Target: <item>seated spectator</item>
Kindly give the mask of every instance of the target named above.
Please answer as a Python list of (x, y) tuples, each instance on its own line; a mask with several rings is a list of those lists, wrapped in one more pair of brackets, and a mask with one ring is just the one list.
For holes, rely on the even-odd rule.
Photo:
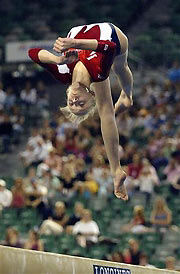
[(72, 198), (76, 193), (76, 192), (78, 189), (78, 184), (76, 179), (76, 175), (71, 167), (71, 165), (67, 164), (65, 164), (62, 170), (60, 178), (61, 183), (63, 187), (63, 193), (67, 198), (68, 199)]
[(129, 248), (127, 248), (123, 250), (123, 257), (124, 263), (129, 264), (133, 263), (132, 262), (132, 260), (131, 253)]
[(10, 152), (11, 138), (12, 140), (13, 134), (13, 126), (8, 115), (6, 114), (4, 114), (3, 120), (0, 124), (0, 137), (2, 137), (2, 141), (3, 145), (2, 153), (6, 153)]
[(38, 100), (38, 104), (40, 107), (41, 108), (45, 108), (49, 105), (48, 98), (48, 92), (46, 86), (42, 80), (39, 80), (37, 83), (36, 87)]
[(9, 109), (8, 110), (12, 107), (13, 107), (16, 101), (16, 96), (12, 87), (10, 85), (6, 90), (6, 97), (4, 102), (5, 108)]
[(75, 163), (75, 167), (76, 177), (78, 181), (85, 181), (85, 177), (87, 172), (86, 170), (85, 161), (82, 159), (80, 158), (76, 160)]
[(9, 227), (8, 229), (7, 227), (6, 233), (4, 245), (17, 248), (21, 248), (23, 247), (21, 241), (19, 239), (19, 235), (18, 231), (14, 228), (13, 227)]
[(175, 195), (180, 195), (180, 175), (178, 179), (177, 177), (177, 180), (172, 183), (171, 183), (170, 187), (170, 191)]
[(55, 201), (62, 199), (63, 197), (62, 191), (63, 187), (58, 177), (53, 175), (51, 170), (47, 165), (47, 169), (44, 169), (44, 170), (41, 177), (38, 181), (40, 185), (45, 186), (47, 189), (47, 198), (50, 205), (52, 205), (56, 202)]
[(65, 205), (64, 203), (59, 201), (60, 202), (56, 202), (54, 211), (52, 213), (47, 220), (44, 220), (40, 228), (40, 234), (50, 235), (51, 234), (57, 235), (61, 233), (66, 225), (67, 225), (69, 218), (66, 214), (66, 210)]
[(153, 210), (151, 214), (150, 220), (153, 226), (158, 230), (163, 231), (170, 227), (172, 220), (172, 214), (166, 203), (165, 199), (162, 197), (158, 197), (155, 202)]
[(82, 247), (85, 247), (90, 244), (94, 244), (98, 242), (98, 236), (100, 232), (98, 226), (96, 222), (92, 220), (92, 215), (90, 210), (85, 209), (83, 212), (81, 220), (74, 225), (73, 230), (73, 234), (76, 235), (77, 235), (77, 240), (78, 244)]
[(31, 84), (28, 80), (28, 82), (26, 82), (25, 87), (21, 92), (20, 96), (23, 103), (27, 105), (28, 106), (36, 103), (37, 98), (35, 97), (37, 97), (36, 93), (36, 89), (32, 88)]
[(53, 174), (53, 175), (58, 176), (62, 175), (61, 174), (62, 168), (62, 161), (61, 157), (56, 154), (56, 149), (54, 148), (52, 148), (49, 152), (47, 156), (44, 160), (44, 162), (51, 170)]
[(19, 144), (22, 136), (22, 134), (24, 130), (24, 126), (25, 118), (21, 113), (21, 108), (16, 105), (14, 105), (10, 110), (11, 114), (10, 119), (13, 125), (13, 143), (15, 144)]
[(43, 138), (42, 139), (37, 141), (36, 148), (35, 146), (34, 151), (35, 161), (33, 162), (33, 166), (37, 167), (38, 165), (39, 164), (43, 162), (46, 158), (48, 156), (49, 150), (49, 145), (45, 142)]
[(141, 192), (145, 195), (146, 201), (146, 207), (148, 207), (150, 203), (150, 200), (154, 192), (154, 186), (157, 185), (158, 185), (159, 181), (157, 180), (158, 178), (156, 174), (151, 172), (151, 170), (150, 166), (144, 166), (141, 171), (139, 177), (137, 181), (138, 181), (140, 192)]
[(31, 135), (28, 139), (28, 144), (30, 145), (35, 149), (37, 146), (39, 141), (42, 141), (42, 138), (40, 134), (39, 135), (39, 130), (37, 128), (33, 128), (31, 131)]
[(85, 182), (82, 184), (80, 184), (81, 191), (83, 188), (84, 195), (89, 199), (92, 194), (96, 194), (98, 191), (98, 184), (96, 180), (95, 180), (92, 172), (90, 171), (88, 172), (87, 173), (85, 177)]
[(27, 171), (30, 166), (32, 166), (36, 159), (34, 151), (34, 149), (33, 145), (29, 143), (30, 144), (27, 144), (25, 151), (21, 152), (19, 155), (19, 156), (26, 171)]
[(6, 182), (4, 180), (0, 179), (0, 206), (3, 208), (10, 207), (12, 202), (12, 192), (6, 188)]
[(148, 258), (147, 254), (143, 253), (140, 255), (140, 259), (139, 264), (140, 266), (144, 266), (150, 268), (156, 268), (154, 266), (148, 263)]
[(175, 257), (170, 256), (168, 257), (167, 257), (165, 261), (167, 271), (168, 270), (174, 270), (175, 272), (176, 269), (176, 264), (175, 266), (176, 262), (176, 261)]
[(64, 148), (67, 154), (76, 154), (77, 150), (76, 144), (76, 140), (75, 135), (76, 137), (76, 132), (74, 128), (65, 128), (64, 133), (65, 133)]
[(41, 163), (37, 166), (36, 173), (37, 177), (39, 178), (43, 177), (46, 171), (49, 170), (48, 164), (47, 166), (45, 163)]
[(123, 227), (123, 231), (125, 232), (142, 233), (149, 232), (149, 228), (147, 226), (146, 228), (146, 223), (144, 214), (144, 210), (143, 206), (138, 205), (140, 206), (135, 206), (134, 211), (134, 215), (132, 219), (128, 224)]
[(96, 154), (96, 152), (93, 156), (92, 169), (92, 173), (94, 180), (98, 181), (99, 179), (100, 178), (101, 178), (103, 171), (103, 170), (105, 163), (103, 156), (100, 154)]
[(82, 203), (78, 202), (76, 202), (74, 206), (74, 211), (72, 215), (70, 216), (68, 221), (67, 224), (66, 232), (68, 233), (72, 233), (73, 227), (77, 222), (81, 220), (84, 209), (84, 205)]
[(14, 185), (11, 190), (12, 192), (13, 197), (12, 200), (12, 207), (18, 208), (22, 208), (25, 207), (26, 203), (26, 196), (24, 188), (24, 183), (22, 178), (19, 177), (15, 179), (14, 184)]
[(143, 166), (141, 158), (141, 155), (136, 153), (136, 154), (133, 155), (132, 163), (130, 164), (128, 164), (128, 176), (129, 176), (135, 179), (138, 179), (139, 176)]
[(123, 263), (124, 261), (123, 255), (120, 251), (116, 251), (114, 252), (110, 255), (109, 255), (107, 259), (110, 261), (119, 263)]
[(131, 264), (138, 265), (139, 265), (140, 261), (140, 257), (142, 253), (141, 252), (139, 248), (139, 244), (138, 241), (132, 238), (131, 238), (128, 243), (129, 243), (129, 248), (131, 259)]
[(34, 167), (30, 167), (28, 170), (28, 172), (26, 178), (25, 176), (23, 180), (24, 182), (24, 186), (27, 187), (30, 185), (31, 185), (31, 181), (33, 180), (38, 181), (38, 177), (36, 175), (36, 169)]
[(113, 180), (108, 166), (106, 166), (108, 165), (104, 166), (101, 176), (100, 174), (97, 180), (98, 186), (98, 194), (101, 195), (107, 196), (111, 194), (112, 194), (113, 190)]
[(161, 184), (160, 183), (160, 182), (156, 169), (154, 167), (147, 158), (143, 158), (142, 163), (144, 168), (148, 168), (151, 174), (153, 179), (154, 179), (154, 183), (157, 185)]
[(39, 239), (39, 235), (38, 232), (37, 232), (34, 230), (30, 230), (28, 234), (28, 239), (25, 241), (24, 248), (27, 249), (39, 251), (44, 251), (44, 245), (42, 241), (42, 240)]
[(90, 148), (91, 148), (93, 144), (93, 140), (91, 135), (89, 129), (83, 125), (80, 125), (78, 128), (78, 133), (75, 138), (77, 150), (76, 155), (77, 157), (86, 160), (84, 161), (88, 160), (88, 152)]
[(45, 219), (49, 213), (49, 211), (46, 198), (47, 192), (47, 188), (44, 186), (40, 185), (37, 178), (33, 177), (29, 180), (31, 181), (26, 181), (25, 186), (25, 193), (27, 198), (26, 201), (26, 205), (30, 207), (37, 208), (39, 212), (42, 216)]
[(175, 84), (175, 83), (179, 83), (180, 81), (180, 65), (178, 61), (174, 61), (172, 65), (172, 67), (168, 72), (168, 77), (171, 82)]
[(167, 177), (167, 181), (171, 183), (172, 184), (177, 181), (178, 178), (180, 178), (180, 166), (178, 160), (176, 158), (172, 157), (170, 160), (170, 161), (163, 171), (163, 172), (166, 176)]

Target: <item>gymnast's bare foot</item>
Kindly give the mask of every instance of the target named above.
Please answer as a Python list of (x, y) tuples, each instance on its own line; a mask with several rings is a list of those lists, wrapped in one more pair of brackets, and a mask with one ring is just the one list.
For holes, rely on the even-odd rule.
[(119, 167), (116, 171), (114, 175), (114, 193), (116, 197), (125, 201), (129, 200), (128, 199), (128, 196), (126, 188), (124, 184), (124, 182), (126, 178), (126, 173)]

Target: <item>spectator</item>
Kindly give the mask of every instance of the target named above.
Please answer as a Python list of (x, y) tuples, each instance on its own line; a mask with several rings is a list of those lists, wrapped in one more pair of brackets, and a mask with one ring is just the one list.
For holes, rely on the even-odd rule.
[(30, 167), (28, 171), (27, 175), (24, 179), (25, 187), (29, 187), (27, 186), (31, 185), (31, 182), (33, 179), (37, 181), (38, 179), (36, 175), (36, 169), (34, 167)]
[(146, 207), (148, 207), (150, 203), (150, 200), (154, 192), (154, 185), (158, 185), (157, 176), (155, 173), (153, 175), (149, 166), (146, 166), (142, 168), (138, 181), (139, 185), (140, 191), (141, 192), (145, 195), (146, 201)]
[(148, 263), (148, 258), (147, 254), (143, 253), (141, 253), (140, 258), (139, 264), (140, 266), (144, 266), (150, 268), (156, 268), (154, 266)]
[(160, 183), (160, 182), (156, 169), (154, 167), (147, 158), (144, 158), (142, 161), (143, 166), (144, 168), (148, 168), (148, 170), (149, 170), (152, 177), (154, 181), (155, 185), (159, 185)]
[(42, 141), (42, 138), (40, 134), (38, 129), (37, 128), (33, 128), (31, 131), (31, 135), (28, 139), (28, 144), (30, 145), (35, 149), (38, 145), (38, 143)]
[(38, 212), (41, 214), (44, 219), (48, 216), (49, 212), (49, 211), (46, 198), (47, 192), (47, 188), (44, 186), (40, 185), (37, 178), (33, 177), (32, 177), (29, 182), (26, 182), (25, 187), (25, 191), (27, 199), (26, 200), (26, 205), (33, 208), (37, 208)]
[(177, 177), (177, 180), (172, 183), (171, 183), (170, 187), (170, 191), (174, 194), (172, 195), (180, 195), (180, 175), (178, 179)]
[(57, 201), (63, 198), (63, 196), (62, 191), (63, 187), (58, 177), (53, 175), (51, 169), (48, 168), (44, 170), (42, 175), (40, 179), (39, 180), (39, 184), (46, 187), (47, 189), (47, 198), (49, 202), (50, 205), (52, 205)]
[(134, 215), (132, 219), (129, 224), (128, 224), (123, 227), (123, 231), (125, 232), (129, 232), (130, 231), (134, 233), (140, 233), (149, 232), (149, 228), (147, 226), (146, 228), (146, 223), (144, 214), (144, 210), (143, 206), (137, 205), (134, 209)]
[(15, 96), (13, 88), (10, 86), (6, 89), (6, 97), (4, 102), (5, 108), (9, 110), (9, 109), (15, 105), (16, 100), (16, 96)]
[(85, 177), (87, 173), (85, 163), (86, 162), (82, 159), (80, 158), (75, 161), (75, 165), (76, 179), (79, 181), (85, 181)]
[(43, 222), (40, 228), (40, 234), (50, 235), (51, 234), (57, 235), (61, 233), (66, 225), (67, 225), (69, 218), (66, 214), (66, 210), (65, 205), (64, 203), (59, 201), (60, 202), (56, 202), (54, 211), (52, 213), (48, 219), (43, 221)]
[(65, 164), (62, 170), (60, 178), (61, 183), (63, 186), (63, 194), (67, 197), (67, 201), (68, 200), (74, 196), (75, 196), (77, 189), (78, 191), (78, 186), (76, 178), (76, 173), (75, 175), (74, 171), (68, 163), (66, 164)]
[(133, 155), (132, 163), (128, 165), (128, 176), (129, 176), (135, 179), (138, 179), (139, 176), (143, 166), (142, 164), (141, 155), (136, 153), (136, 154)]
[(35, 161), (33, 163), (34, 166), (36, 167), (45, 160), (48, 155), (49, 151), (49, 147), (47, 143), (42, 139), (40, 140), (38, 140), (35, 148), (34, 149)]
[(167, 177), (167, 181), (173, 184), (174, 183), (180, 178), (180, 166), (177, 159), (173, 157), (170, 160), (170, 161), (166, 167), (165, 168), (163, 172)]
[(21, 92), (20, 96), (22, 100), (23, 103), (27, 105), (25, 106), (29, 106), (36, 103), (37, 98), (35, 97), (37, 97), (36, 93), (36, 89), (35, 89), (31, 87), (31, 83), (28, 81), (27, 83), (26, 81), (25, 87)]
[(132, 238), (129, 241), (129, 248), (131, 256), (131, 263), (135, 265), (139, 265), (140, 263), (140, 257), (142, 253), (141, 252), (139, 249), (139, 245), (138, 241)]
[(4, 118), (2, 122), (0, 124), (0, 136), (2, 137), (3, 147), (2, 153), (6, 153), (10, 152), (11, 138), (12, 140), (13, 134), (13, 126), (8, 115), (6, 114), (4, 114)]
[(180, 81), (180, 65), (178, 61), (174, 61), (172, 65), (172, 68), (169, 70), (168, 75), (169, 80), (173, 83), (179, 83)]
[(151, 215), (150, 219), (152, 224), (157, 230), (164, 231), (169, 227), (170, 227), (172, 220), (172, 214), (166, 203), (165, 199), (162, 197), (158, 197), (155, 202), (153, 210), (151, 214)]
[(13, 227), (9, 227), (6, 231), (6, 233), (4, 245), (17, 248), (22, 248), (23, 246), (20, 240), (19, 239), (19, 235), (18, 231), (14, 228)]
[(155, 98), (148, 85), (146, 84), (142, 86), (141, 91), (141, 96), (139, 98), (138, 102), (141, 107), (141, 108), (145, 108), (150, 109), (155, 103)]
[(123, 263), (124, 261), (123, 255), (120, 251), (117, 251), (113, 252), (109, 257), (108, 255), (108, 260), (113, 261), (111, 262)]
[(85, 189), (83, 190), (84, 192), (84, 196), (85, 194), (86, 198), (90, 198), (91, 194), (96, 194), (98, 191), (98, 184), (96, 180), (95, 180), (93, 175), (92, 172), (88, 171), (90, 172), (87, 172), (85, 179), (85, 182), (82, 184), (80, 184), (81, 189)]
[(56, 150), (55, 148), (51, 148), (47, 156), (44, 160), (44, 162), (51, 170), (53, 174), (53, 175), (58, 176), (62, 175), (61, 174), (62, 168), (62, 161), (61, 157), (56, 154)]
[(102, 174), (98, 177), (97, 181), (98, 185), (98, 194), (101, 195), (107, 196), (111, 194), (112, 194), (113, 190), (113, 180), (108, 166), (105, 166), (103, 169)]
[(78, 133), (75, 137), (76, 142), (77, 150), (76, 156), (79, 158), (86, 160), (84, 161), (88, 160), (88, 152), (91, 148), (93, 144), (93, 139), (88, 128), (83, 125), (79, 125), (81, 126), (78, 129)]
[(34, 163), (36, 159), (34, 151), (34, 149), (33, 145), (29, 143), (30, 144), (27, 144), (25, 151), (21, 152), (19, 155), (20, 158), (24, 167), (26, 172), (27, 172), (29, 167)]
[(26, 203), (26, 196), (24, 188), (24, 183), (22, 178), (19, 177), (15, 179), (14, 184), (14, 185), (11, 190), (12, 192), (12, 197), (13, 195), (12, 202), (12, 207), (18, 208), (22, 208), (25, 207)]
[(15, 144), (19, 144), (21, 139), (22, 134), (24, 130), (24, 127), (25, 117), (21, 114), (20, 109), (18, 106), (14, 105), (15, 106), (11, 107), (11, 114), (10, 119), (13, 125), (13, 143)]
[(129, 248), (126, 248), (123, 252), (123, 257), (124, 263), (129, 264), (133, 263), (132, 262), (132, 258), (131, 253)]
[(30, 230), (29, 233), (28, 238), (24, 245), (24, 248), (27, 249), (39, 251), (44, 251), (44, 245), (42, 241), (42, 240), (39, 239), (39, 235), (38, 232), (37, 232), (34, 230)]
[(38, 81), (36, 86), (38, 101), (38, 105), (41, 107), (39, 108), (44, 108), (48, 107), (48, 94), (47, 89), (43, 81), (41, 79), (40, 81)]
[(70, 216), (68, 221), (67, 224), (66, 232), (68, 233), (72, 233), (73, 229), (73, 226), (78, 222), (81, 220), (84, 209), (84, 205), (82, 203), (78, 202), (76, 202), (74, 206), (74, 213)]
[(176, 261), (175, 257), (170, 256), (168, 257), (167, 257), (165, 262), (166, 266), (166, 269), (171, 270), (176, 270), (176, 266), (175, 265)]
[(6, 188), (6, 182), (4, 180), (0, 179), (0, 204), (2, 207), (3, 208), (10, 207), (12, 202), (12, 192)]
[[(105, 163), (104, 159), (101, 153), (99, 155), (98, 151), (98, 149), (95, 153), (94, 157), (93, 155), (92, 170), (92, 174), (95, 181), (99, 181), (99, 180), (101, 177), (103, 173), (103, 170)], [(103, 148), (99, 148), (100, 150)]]
[(77, 241), (80, 246), (85, 247), (90, 244), (94, 244), (98, 242), (99, 229), (97, 224), (96, 222), (92, 220), (92, 215), (90, 210), (85, 209), (83, 212), (81, 220), (74, 225), (73, 230), (73, 234), (77, 235)]

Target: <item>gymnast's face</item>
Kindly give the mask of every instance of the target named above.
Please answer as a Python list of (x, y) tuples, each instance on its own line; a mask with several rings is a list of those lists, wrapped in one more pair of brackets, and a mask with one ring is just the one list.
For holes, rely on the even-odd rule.
[(92, 94), (91, 94), (87, 88), (83, 86), (78, 83), (74, 83), (68, 88), (67, 93), (67, 104), (70, 110), (75, 114), (86, 113), (91, 106), (93, 102)]

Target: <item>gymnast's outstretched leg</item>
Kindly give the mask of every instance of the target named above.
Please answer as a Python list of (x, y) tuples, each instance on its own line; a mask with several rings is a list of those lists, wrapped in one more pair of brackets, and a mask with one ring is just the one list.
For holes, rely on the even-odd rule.
[(101, 129), (105, 147), (106, 151), (110, 164), (111, 171), (114, 181), (114, 192), (117, 198), (120, 198), (124, 200), (128, 200), (128, 197), (126, 189), (124, 185), (124, 182), (126, 178), (126, 174), (122, 169), (120, 165), (119, 152), (119, 137), (115, 119), (115, 113), (112, 101), (111, 93), (110, 84), (109, 78), (105, 80), (106, 81), (93, 83), (93, 90), (95, 91), (96, 99), (97, 106), (101, 122)]

